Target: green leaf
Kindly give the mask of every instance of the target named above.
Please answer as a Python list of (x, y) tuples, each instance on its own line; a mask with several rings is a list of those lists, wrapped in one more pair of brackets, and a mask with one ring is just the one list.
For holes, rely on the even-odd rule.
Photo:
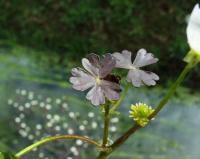
[(0, 152), (0, 159), (18, 159), (16, 157), (11, 154), (7, 153)]

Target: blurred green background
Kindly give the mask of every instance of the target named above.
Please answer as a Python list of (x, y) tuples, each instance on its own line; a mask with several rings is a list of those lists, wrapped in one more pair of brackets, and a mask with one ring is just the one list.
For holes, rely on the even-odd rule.
[[(99, 140), (101, 135), (101, 115), (97, 108), (92, 107), (89, 102), (84, 99), (85, 94), (72, 90), (68, 82), (71, 68), (80, 65), (81, 58), (92, 52), (99, 54), (110, 53), (127, 49), (135, 54), (138, 49), (145, 48), (156, 55), (160, 60), (158, 64), (151, 67), (161, 78), (156, 88), (149, 88), (133, 89), (121, 108), (122, 114), (116, 117), (121, 123), (113, 123), (111, 140), (113, 140), (131, 125), (132, 121), (127, 117), (130, 104), (140, 101), (145, 101), (152, 106), (156, 105), (168, 87), (175, 79), (185, 64), (182, 60), (189, 49), (185, 33), (188, 17), (193, 7), (198, 1), (192, 0), (167, 0), (154, 1), (124, 0), (33, 0), (0, 0), (0, 7), (0, 102), (0, 150), (16, 152), (41, 137), (60, 133), (64, 134), (69, 133), (72, 128), (75, 133), (87, 135)], [(170, 159), (174, 158), (181, 159), (199, 159), (200, 154), (198, 150), (200, 146), (200, 139), (198, 134), (200, 130), (200, 96), (199, 92), (200, 84), (199, 65), (191, 73), (177, 92), (175, 97), (151, 125), (137, 133), (120, 149), (109, 158), (116, 159)], [(98, 153), (94, 150), (91, 154), (87, 145), (71, 142), (68, 145), (57, 143), (57, 147), (53, 145), (37, 151), (23, 158), (68, 158), (93, 158)], [(90, 117), (89, 112), (95, 112), (97, 117)], [(85, 124), (85, 130), (80, 130), (79, 125)], [(69, 106), (65, 109), (59, 109), (63, 104)], [(47, 123), (52, 120), (53, 126), (49, 127)], [(78, 149), (78, 155), (73, 151), (74, 147)], [(85, 120), (92, 123), (81, 123)], [(60, 152), (54, 152), (59, 147)], [(57, 115), (61, 117), (57, 120)], [(42, 125), (41, 129), (38, 124)]]

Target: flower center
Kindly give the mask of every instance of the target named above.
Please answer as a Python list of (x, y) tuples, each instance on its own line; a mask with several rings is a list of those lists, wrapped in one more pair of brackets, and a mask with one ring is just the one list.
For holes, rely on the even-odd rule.
[(101, 79), (99, 77), (95, 77), (97, 78), (95, 79), (97, 84), (99, 85), (101, 83)]
[(134, 66), (132, 65), (131, 64), (130, 69), (135, 70), (133, 69), (138, 69)]

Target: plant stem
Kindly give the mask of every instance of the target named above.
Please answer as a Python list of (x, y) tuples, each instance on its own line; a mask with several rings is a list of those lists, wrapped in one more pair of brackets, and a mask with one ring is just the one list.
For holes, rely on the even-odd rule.
[[(124, 90), (120, 98), (113, 107), (109, 110), (109, 105), (105, 105), (105, 110), (104, 125), (104, 134), (102, 147), (106, 147), (108, 136), (109, 123), (110, 119), (110, 114), (111, 116), (120, 105), (126, 96), (128, 92), (129, 86), (128, 82), (127, 85), (126, 85)], [(108, 152), (103, 152), (102, 150), (97, 158), (98, 159), (103, 159), (107, 157), (105, 156), (107, 153)]]
[[(110, 114), (109, 103), (106, 103), (104, 106), (105, 113), (104, 116), (104, 126), (103, 137), (102, 148), (106, 148), (107, 142), (108, 142), (109, 128), (110, 116), (109, 112)], [(99, 154), (100, 157), (103, 153), (104, 155), (104, 151), (101, 151)]]
[(104, 108), (105, 110), (104, 121), (104, 125), (103, 140), (102, 147), (105, 147), (108, 141), (109, 129), (110, 116), (109, 111), (109, 106), (107, 103)]
[[(177, 88), (181, 83), (184, 79), (187, 74), (192, 68), (195, 65), (193, 64), (195, 63), (191, 62), (187, 64), (177, 79), (173, 85), (172, 85), (167, 93), (160, 102), (153, 113), (149, 116), (149, 120), (150, 120), (157, 115), (160, 111), (165, 105), (175, 92)], [(103, 159), (107, 157), (110, 154), (118, 147), (124, 143), (127, 139), (139, 129), (142, 128), (142, 127), (136, 124), (127, 131), (120, 137), (110, 146), (111, 150), (110, 152), (104, 152), (104, 153), (100, 155), (98, 159)]]
[(163, 98), (157, 106), (155, 110), (149, 117), (149, 119), (151, 119), (156, 116), (165, 105), (168, 101), (173, 95), (175, 92), (177, 88), (185, 78), (185, 77), (190, 70), (192, 69), (193, 65), (193, 63), (188, 63), (183, 70), (175, 82), (170, 88), (166, 95)]
[(63, 140), (72, 139), (77, 139), (82, 140), (89, 143), (94, 145), (99, 148), (101, 148), (101, 145), (94, 141), (92, 139), (77, 135), (60, 135), (62, 136), (58, 136), (48, 137), (43, 139), (27, 147), (19, 152), (14, 156), (17, 158), (19, 158), (33, 150), (33, 149), (42, 145), (53, 141), (58, 140), (65, 139)]
[(120, 98), (112, 108), (111, 107), (110, 114), (113, 114), (115, 111), (120, 105), (124, 99), (127, 95), (129, 89), (129, 85), (127, 82), (127, 85), (126, 85), (124, 90)]

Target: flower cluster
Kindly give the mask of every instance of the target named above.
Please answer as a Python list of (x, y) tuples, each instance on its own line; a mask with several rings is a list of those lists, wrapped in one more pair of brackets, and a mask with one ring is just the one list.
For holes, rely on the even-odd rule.
[(148, 120), (149, 115), (151, 115), (154, 111), (154, 109), (153, 109), (149, 106), (146, 104), (142, 103), (138, 103), (136, 104), (131, 106), (131, 111), (129, 111), (131, 119), (132, 117), (134, 121), (139, 125), (143, 127), (149, 122), (149, 118)]
[(114, 68), (123, 68), (129, 70), (127, 77), (127, 81), (132, 83), (133, 86), (138, 87), (145, 85), (150, 86), (155, 85), (157, 80), (160, 78), (155, 73), (141, 70), (142, 67), (152, 64), (157, 63), (158, 59), (154, 57), (152, 53), (147, 53), (146, 49), (140, 49), (137, 53), (135, 60), (132, 63), (132, 52), (125, 50), (123, 50), (122, 53), (116, 52), (112, 54), (105, 54), (102, 59), (97, 55), (92, 53), (86, 58), (82, 58), (82, 64), (85, 69), (79, 68), (72, 68), (72, 76), (69, 81), (73, 84), (73, 88), (80, 91), (84, 91), (90, 89), (86, 96), (87, 99), (91, 101), (92, 104), (96, 106), (100, 105), (105, 104), (106, 100), (118, 100), (120, 97), (120, 83), (119, 78), (111, 73)]

